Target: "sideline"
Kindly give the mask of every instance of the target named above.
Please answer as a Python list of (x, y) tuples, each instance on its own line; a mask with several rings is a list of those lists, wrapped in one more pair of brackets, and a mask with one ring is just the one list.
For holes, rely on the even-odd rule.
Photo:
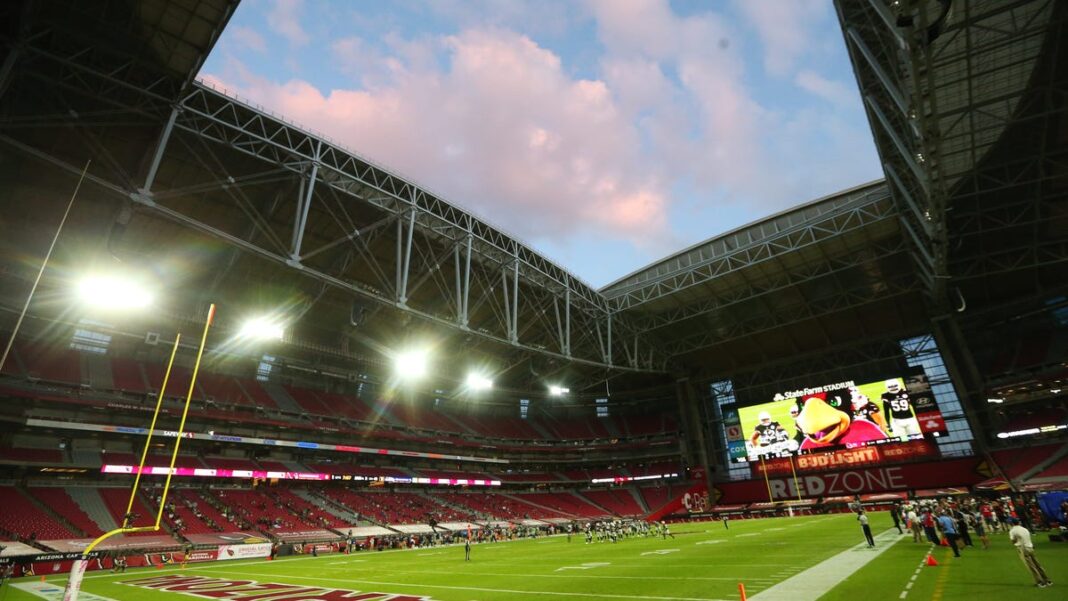
[(895, 528), (889, 528), (874, 537), (877, 547), (873, 550), (869, 550), (865, 541), (824, 561), (748, 598), (754, 601), (776, 601), (780, 600), (799, 601), (816, 601), (835, 586), (845, 580), (887, 550), (898, 540), (904, 540)]

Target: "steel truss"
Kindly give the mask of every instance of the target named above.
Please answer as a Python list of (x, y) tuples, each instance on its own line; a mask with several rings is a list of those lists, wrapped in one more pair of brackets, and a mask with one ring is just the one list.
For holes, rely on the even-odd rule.
[[(708, 282), (729, 273), (760, 264), (885, 220), (896, 218), (897, 213), (885, 184), (880, 183), (848, 191), (836, 197), (798, 209), (794, 215), (783, 216), (784, 224), (779, 226), (776, 220), (711, 240), (665, 261), (630, 280), (617, 284), (604, 292), (617, 311), (632, 309)], [(691, 316), (689, 307), (636, 322), (639, 330), (660, 327)], [(701, 313), (707, 311), (699, 304), (692, 310)], [(776, 232), (766, 233), (768, 227), (774, 227)]]
[(671, 356), (681, 355), (775, 329), (852, 309), (876, 302), (888, 300), (923, 290), (912, 273), (904, 273), (880, 280), (876, 284), (866, 283), (856, 287), (838, 290), (833, 296), (817, 305), (803, 299), (784, 307), (778, 307), (774, 313), (767, 313), (750, 319), (726, 321), (713, 328), (665, 343), (665, 351)]
[[(114, 75), (135, 69), (132, 60), (117, 67), (91, 47), (59, 55), (29, 43), (18, 58), (20, 74), (67, 94), (72, 93), (112, 107), (107, 121), (118, 115), (158, 129), (158, 139), (148, 153), (143, 179), (125, 173), (115, 160), (108, 174), (92, 178), (93, 182), (149, 212), (228, 243), (236, 248), (321, 282), (317, 298), (329, 286), (453, 329), (477, 340), (490, 341), (588, 366), (618, 371), (663, 372), (670, 368), (665, 356), (596, 290), (510, 236), (419, 187), (311, 133), (196, 82), (179, 98), (168, 97), (174, 88), (154, 83), (146, 88)], [(240, 235), (228, 232), (167, 203), (170, 198), (193, 193), (220, 192), (243, 211), (251, 223)], [(278, 200), (258, 208), (241, 189), (249, 184), (297, 180), (295, 211), (288, 240), (281, 239), (265, 225)], [(175, 151), (194, 154), (214, 176), (210, 182), (185, 182), (181, 188), (161, 188), (157, 173)], [(236, 177), (228, 173), (221, 155), (236, 151), (264, 162), (262, 174)], [(324, 211), (341, 233), (336, 239), (312, 249), (305, 246), (305, 234)], [(0, 141), (62, 168), (76, 168), (63, 158), (19, 139), (17, 133), (0, 133)], [(89, 134), (92, 151), (106, 155), (107, 147), (92, 137), (95, 119), (81, 121), (74, 110), (69, 116), (46, 116), (49, 125), (71, 125)], [(369, 238), (392, 236), (396, 252), (387, 259), (370, 252)], [(348, 212), (360, 204), (374, 208), (382, 217), (371, 223), (354, 223)], [(435, 305), (412, 305), (413, 295), (425, 286), (434, 288)], [(358, 280), (344, 270), (354, 265), (362, 267)], [(496, 318), (470, 322), (479, 310)], [(332, 256), (331, 268), (324, 268), (319, 260)], [(443, 265), (452, 266), (450, 277), (444, 276)], [(22, 117), (19, 127), (31, 125)]]
[(948, 306), (949, 241), (954, 235), (947, 225), (947, 213), (958, 181), (974, 170), (1012, 120), (1042, 48), (1054, 2), (1047, 0), (1004, 2), (932, 2), (913, 0), (889, 3), (882, 0), (835, 0), (838, 13), (887, 178), (902, 210), (902, 223), (914, 246), (914, 258), (933, 308), (942, 314)]

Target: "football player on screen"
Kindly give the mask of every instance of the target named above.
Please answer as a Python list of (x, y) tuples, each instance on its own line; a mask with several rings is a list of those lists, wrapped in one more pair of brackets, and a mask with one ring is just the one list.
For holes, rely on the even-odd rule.
[(854, 388), (850, 390), (851, 396), (852, 412), (854, 419), (864, 419), (874, 423), (880, 427), (888, 436), (890, 431), (881, 411), (876, 404), (872, 403), (868, 397), (862, 393), (859, 389)]
[(766, 411), (761, 411), (758, 416), (759, 422), (750, 438), (750, 443), (757, 455), (765, 455), (779, 452), (780, 443), (784, 442), (790, 439), (789, 433), (777, 421), (772, 421), (770, 413)]
[(922, 434), (914, 409), (912, 400), (908, 391), (904, 389), (898, 379), (890, 379), (885, 382), (886, 392), (881, 395), (884, 413), (889, 419), (889, 433), (905, 439)]

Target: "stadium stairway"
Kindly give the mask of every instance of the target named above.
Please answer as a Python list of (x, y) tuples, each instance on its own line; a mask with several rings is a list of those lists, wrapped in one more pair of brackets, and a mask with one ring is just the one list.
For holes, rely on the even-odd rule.
[(115, 529), (117, 525), (102, 497), (95, 488), (72, 487), (66, 489), (69, 496), (75, 501), (85, 514), (105, 532)]
[(15, 487), (21, 495), (37, 508), (73, 533), (79, 536), (87, 536), (87, 534), (68, 520), (61, 514), (55, 511), (48, 505), (42, 502), (33, 495), (32, 492), (21, 486)]
[(475, 510), (469, 507), (459, 504), (453, 503), (439, 496), (422, 493), (426, 496), (428, 496), (441, 505), (456, 512), (466, 515), (473, 515), (480, 520), (488, 520), (493, 519), (496, 517), (489, 514)]
[(634, 498), (636, 502), (646, 515), (652, 511), (646, 503), (645, 500), (635, 487), (628, 486), (623, 489)]
[(529, 505), (542, 510), (553, 516), (562, 515), (572, 518), (578, 517), (568, 512), (564, 512), (554, 508), (508, 494), (501, 494), (503, 496), (515, 502), (525, 505)]
[(1024, 482), (1037, 475), (1068, 455), (1068, 444), (1064, 444), (1059, 449), (1052, 453), (1045, 459), (1039, 462), (1034, 466), (1021, 474), (1017, 479), (1020, 482)]
[[(439, 506), (442, 510), (452, 512), (457, 516), (465, 520), (471, 520), (482, 516), (483, 515), (473, 511), (469, 508), (461, 505), (455, 505), (448, 502), (438, 495), (432, 494), (428, 491), (418, 491), (417, 494), (426, 498), (431, 502)], [(441, 521), (449, 521), (447, 520), (438, 520)]]
[(300, 415), (304, 415), (308, 412), (303, 408), (300, 405), (280, 384), (268, 382), (262, 382), (260, 385), (277, 405), (279, 410)]
[(300, 498), (321, 510), (347, 523), (354, 521), (352, 511), (345, 511), (322, 497), (309, 490), (295, 488), (290, 491)]
[(440, 415), (450, 422), (456, 425), (460, 433), (475, 435), (479, 433), (470, 427), (461, 420), (447, 412), (442, 411)]
[[(142, 516), (133, 524), (137, 526), (147, 525), (145, 523), (154, 523), (156, 513), (159, 505), (155, 503), (153, 498), (142, 489), (137, 491), (136, 496), (143, 506), (153, 512), (146, 516)], [(160, 522), (161, 531), (178, 540), (185, 542), (177, 533), (165, 517)], [(181, 503), (177, 499), (169, 498), (167, 503)], [(138, 504), (135, 503), (135, 511)]]
[(110, 361), (107, 355), (95, 353), (83, 353), (83, 358), (85, 369), (83, 378), (87, 381), (90, 387), (99, 390), (115, 390), (115, 386)]
[(580, 501), (590, 505), (604, 512), (605, 515), (612, 516), (619, 516), (620, 514), (609, 509), (589, 496), (580, 492), (572, 492), (571, 494), (579, 499)]

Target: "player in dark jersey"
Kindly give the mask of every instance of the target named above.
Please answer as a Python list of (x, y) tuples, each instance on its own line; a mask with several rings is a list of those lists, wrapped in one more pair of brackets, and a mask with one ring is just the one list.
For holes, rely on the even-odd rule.
[(785, 441), (790, 439), (788, 432), (777, 422), (772, 421), (770, 414), (763, 410), (758, 416), (759, 422), (750, 438), (750, 442), (753, 448), (761, 455), (773, 452), (772, 446)]
[(902, 386), (898, 379), (891, 379), (886, 381), (886, 392), (881, 395), (884, 414), (888, 420), (890, 433), (898, 436), (907, 437), (922, 435), (909, 393)]
[(885, 432), (889, 435), (889, 429), (883, 416), (877, 405), (871, 402), (869, 398), (857, 389), (851, 389), (852, 415), (854, 419), (864, 419), (878, 425)]
[(795, 433), (793, 438), (799, 446), (805, 439), (805, 434), (797, 420), (798, 420), (801, 409), (796, 404), (790, 408), (790, 415), (794, 422)]

